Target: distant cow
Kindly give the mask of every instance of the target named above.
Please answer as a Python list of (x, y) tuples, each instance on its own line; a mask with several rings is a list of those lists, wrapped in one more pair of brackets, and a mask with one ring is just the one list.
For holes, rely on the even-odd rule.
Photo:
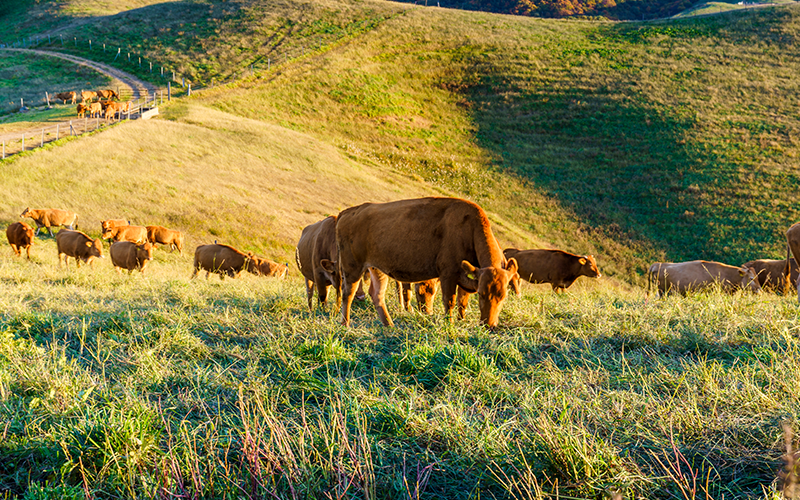
[(92, 91), (83, 91), (82, 89), (81, 94), (81, 98), (83, 102), (90, 101), (97, 98), (98, 97), (96, 92)]
[(785, 259), (778, 260), (764, 259), (750, 261), (742, 264), (742, 267), (752, 267), (756, 273), (760, 285), (764, 291), (773, 291), (783, 293), (788, 293), (788, 289), (792, 287), (796, 287), (799, 271), (797, 263), (794, 258), (789, 258), (790, 270), (790, 275), (788, 281), (785, 273), (786, 263)]
[(212, 272), (219, 274), (221, 281), (226, 275), (234, 278), (239, 274), (246, 265), (249, 259), (248, 255), (228, 245), (220, 244), (209, 244), (196, 247), (194, 262), (194, 269), (191, 279), (195, 278), (200, 269), (206, 270), (206, 280)]
[(756, 293), (762, 290), (755, 272), (753, 268), (732, 266), (716, 262), (698, 260), (678, 263), (655, 263), (650, 266), (648, 273), (648, 291), (654, 279), (660, 296), (671, 293), (677, 293), (684, 295), (691, 291), (702, 291), (718, 286), (727, 293), (732, 293), (741, 289)]
[(34, 237), (34, 231), (29, 225), (24, 222), (14, 222), (8, 226), (6, 233), (8, 241), (16, 255), (21, 257), (21, 250), (25, 248), (27, 257), (30, 261), (30, 249), (33, 243)]
[(249, 259), (247, 263), (247, 271), (258, 276), (284, 278), (288, 273), (288, 264), (281, 264), (268, 259), (256, 256), (251, 252), (248, 252)]
[(109, 219), (101, 221), (101, 233), (106, 233), (109, 229), (122, 226), (127, 226), (131, 223), (124, 219)]
[(65, 104), (69, 101), (74, 105), (77, 99), (77, 94), (73, 90), (69, 92), (61, 92), (56, 94), (55, 97), (60, 100)]
[(93, 102), (88, 105), (87, 111), (92, 118), (96, 117), (100, 117), (102, 113), (102, 106), (100, 102)]
[(71, 229), (76, 229), (78, 215), (71, 211), (55, 209), (34, 209), (26, 208), (19, 217), (29, 217), (33, 219), (37, 226), (36, 235), (38, 235), (42, 227), (45, 227), (52, 237), (51, 227), (65, 226)]
[(106, 99), (118, 99), (119, 97), (117, 93), (113, 90), (109, 89), (104, 89), (106, 90), (100, 90), (95, 93), (101, 98)]
[(58, 254), (59, 268), (61, 265), (62, 255), (65, 264), (68, 269), (68, 257), (74, 257), (79, 268), (81, 261), (87, 262), (92, 266), (95, 258), (103, 258), (102, 251), (103, 249), (101, 239), (93, 239), (88, 236), (84, 232), (62, 229), (56, 235), (56, 241)]
[(130, 275), (136, 268), (143, 274), (146, 266), (153, 256), (153, 246), (148, 242), (141, 244), (137, 244), (127, 241), (120, 241), (112, 244), (110, 248), (111, 261), (118, 273), (121, 273), (121, 269), (127, 269)]
[(465, 292), (479, 294), (480, 321), (490, 327), (497, 327), (499, 313), (507, 294), (508, 282), (516, 275), (517, 263), (513, 258), (507, 263), (491, 231), (489, 219), (477, 204), (457, 198), (422, 198), (378, 204), (367, 203), (341, 211), (336, 222), (336, 239), (339, 251), (339, 267), (342, 283), (342, 324), (348, 326), (350, 322), (350, 308), (355, 290), (354, 285), (368, 268), (373, 282), (372, 297), (381, 321), (385, 326), (393, 326), (384, 301), (389, 277), (406, 282), (420, 282), (439, 277), (445, 312), (449, 316), (455, 304), (457, 287), (461, 287)]
[(158, 244), (162, 244), (167, 246), (171, 249), (177, 249), (181, 255), (184, 239), (183, 235), (180, 231), (168, 229), (162, 226), (152, 225), (146, 227), (148, 241), (155, 246)]
[(102, 232), (101, 238), (105, 240), (111, 238), (114, 242), (121, 241), (128, 241), (139, 244), (142, 244), (148, 241), (146, 227), (140, 226), (125, 225), (110, 227)]
[(121, 114), (124, 113), (130, 113), (131, 111), (132, 103), (131, 101), (127, 101), (123, 103), (118, 103), (118, 109)]
[[(601, 277), (594, 258), (592, 255), (581, 256), (560, 250), (544, 249), (521, 250), (514, 248), (506, 248), (503, 252), (506, 258), (515, 258), (518, 264), (518, 274), (520, 278), (535, 284), (549, 283), (555, 293), (564, 292), (578, 277), (583, 276), (595, 278)], [(518, 294), (520, 293), (519, 278), (511, 282), (513, 290)]]
[(79, 103), (78, 105), (77, 103), (77, 116), (80, 117), (85, 117), (85, 115), (89, 110), (88, 106), (84, 105), (83, 103)]

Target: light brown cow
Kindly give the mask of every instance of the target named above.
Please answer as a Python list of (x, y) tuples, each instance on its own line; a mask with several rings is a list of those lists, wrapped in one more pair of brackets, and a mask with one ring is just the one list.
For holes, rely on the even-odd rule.
[(83, 91), (82, 89), (81, 93), (81, 97), (83, 102), (90, 101), (97, 98), (98, 96), (96, 92), (92, 91)]
[(489, 219), (478, 204), (455, 198), (422, 198), (378, 204), (368, 203), (347, 209), (340, 213), (336, 225), (336, 237), (342, 286), (342, 324), (348, 326), (350, 322), (350, 311), (356, 283), (368, 268), (373, 281), (372, 298), (381, 321), (386, 327), (393, 324), (386, 308), (385, 293), (389, 277), (406, 282), (420, 282), (439, 277), (445, 312), (449, 317), (455, 304), (457, 287), (479, 295), (480, 321), (490, 327), (497, 327), (500, 310), (506, 297), (508, 283), (516, 273), (517, 263), (512, 259), (507, 263), (491, 231)]
[(34, 238), (34, 231), (29, 225), (24, 222), (15, 222), (8, 226), (6, 233), (8, 241), (16, 255), (21, 257), (21, 250), (26, 249), (27, 259), (30, 260), (30, 251)]
[[(506, 258), (515, 258), (519, 267), (518, 272), (519, 278), (535, 284), (549, 283), (555, 293), (564, 292), (578, 277), (583, 276), (594, 278), (601, 278), (594, 256), (590, 255), (581, 256), (560, 250), (542, 249), (521, 250), (514, 248), (506, 248), (503, 252)], [(512, 289), (520, 295), (520, 279), (514, 279), (512, 283)]]
[(655, 263), (650, 266), (648, 273), (648, 292), (654, 278), (660, 295), (675, 293), (685, 295), (689, 292), (707, 290), (717, 286), (727, 293), (732, 293), (741, 289), (756, 293), (762, 290), (755, 272), (754, 268), (732, 266), (717, 262), (698, 260), (678, 263)]
[[(313, 294), (315, 287), (317, 291), (319, 304), (325, 309), (328, 290), (329, 285), (333, 285), (336, 292), (336, 304), (340, 304), (340, 288), (339, 273), (336, 264), (338, 255), (335, 236), (336, 216), (330, 216), (322, 220), (305, 227), (302, 231), (300, 239), (297, 244), (295, 257), (298, 267), (305, 279), (307, 298), (309, 310), (313, 310), (312, 306)], [(334, 263), (329, 270), (320, 265), (323, 259)]]
[(194, 269), (191, 279), (195, 278), (200, 269), (206, 270), (206, 280), (212, 272), (219, 274), (221, 281), (226, 275), (235, 278), (247, 264), (250, 256), (228, 245), (220, 244), (208, 244), (206, 245), (201, 245), (196, 248), (194, 260)]
[(61, 100), (65, 105), (67, 101), (71, 101), (71, 104), (75, 104), (77, 99), (77, 95), (75, 91), (71, 91), (69, 92), (61, 92), (56, 94), (55, 97), (60, 100)]
[(796, 287), (797, 278), (800, 274), (796, 260), (793, 258), (789, 258), (790, 270), (790, 275), (788, 281), (785, 273), (786, 263), (785, 259), (778, 260), (766, 259), (752, 260), (741, 265), (744, 267), (751, 267), (755, 270), (759, 283), (764, 291), (773, 291), (781, 293), (788, 293), (789, 288)]
[(115, 227), (126, 226), (130, 225), (130, 222), (124, 219), (109, 219), (101, 221), (101, 234), (106, 232), (110, 229)]
[(98, 97), (105, 99), (118, 99), (119, 97), (116, 91), (115, 91), (111, 89), (106, 89), (104, 90), (100, 90), (95, 93), (99, 96)]
[(104, 116), (107, 121), (116, 118), (116, 114), (120, 106), (119, 103), (112, 101), (104, 101), (106, 102), (101, 101), (102, 106), (104, 111)]
[(247, 271), (258, 276), (284, 278), (288, 273), (288, 264), (281, 264), (268, 259), (257, 256), (250, 252), (247, 253), (249, 259), (247, 263)]
[(148, 241), (146, 227), (142, 226), (125, 225), (123, 226), (112, 226), (102, 232), (101, 238), (105, 240), (111, 238), (114, 242), (121, 241), (128, 241), (139, 244), (142, 244)]
[(104, 258), (102, 254), (103, 249), (101, 239), (96, 239), (92, 240), (89, 236), (82, 232), (65, 229), (61, 229), (56, 235), (56, 241), (58, 253), (59, 267), (61, 266), (61, 262), (62, 256), (67, 269), (68, 267), (68, 257), (75, 257), (77, 266), (80, 267), (81, 261), (88, 262), (92, 268), (95, 258)]
[(168, 229), (162, 226), (153, 225), (149, 226), (146, 226), (148, 241), (155, 246), (159, 244), (167, 245), (171, 249), (177, 249), (181, 255), (184, 241), (183, 235), (180, 231)]
[(118, 108), (121, 114), (122, 113), (130, 113), (131, 111), (132, 103), (131, 101), (127, 101), (123, 103), (118, 103)]
[(102, 106), (100, 102), (93, 102), (88, 105), (88, 109), (87, 110), (91, 118), (97, 117), (100, 117), (102, 113)]
[[(787, 245), (787, 253), (786, 264), (788, 268), (790, 256), (793, 256), (796, 261), (800, 262), (800, 223), (795, 223), (786, 231)], [(795, 281), (795, 285), (798, 289), (798, 301), (800, 301), (800, 282)], [(790, 279), (790, 273), (785, 270), (784, 273), (787, 279)], [(788, 285), (786, 285), (784, 289), (788, 289)], [(800, 280), (799, 276), (797, 280)]]
[(86, 113), (89, 109), (88, 106), (84, 105), (83, 103), (79, 103), (77, 106), (77, 116), (80, 117), (84, 117)]
[(77, 221), (78, 215), (71, 211), (55, 209), (34, 209), (26, 208), (19, 217), (29, 217), (33, 219), (37, 226), (36, 235), (38, 235), (41, 228), (44, 226), (52, 237), (51, 227), (65, 226), (72, 230), (77, 229)]
[(118, 273), (121, 273), (121, 269), (127, 269), (130, 275), (136, 269), (140, 270), (143, 275), (147, 263), (152, 260), (153, 254), (153, 246), (148, 242), (141, 244), (137, 244), (127, 241), (120, 241), (112, 244), (110, 248), (111, 261)]

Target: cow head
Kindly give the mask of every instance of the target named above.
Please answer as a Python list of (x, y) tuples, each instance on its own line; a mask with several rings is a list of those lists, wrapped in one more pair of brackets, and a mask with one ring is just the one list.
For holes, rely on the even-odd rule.
[(591, 255), (589, 255), (580, 257), (578, 261), (581, 266), (580, 275), (589, 277), (600, 278), (601, 276), (596, 263), (595, 258)]
[(338, 262), (326, 259), (322, 259), (320, 262), (320, 265), (325, 276), (333, 285), (336, 289), (340, 289), (340, 278), (338, 266)]
[(763, 291), (759, 283), (756, 271), (753, 267), (748, 267), (742, 266), (739, 270), (740, 284), (741, 288), (745, 290), (749, 290), (753, 293), (757, 293)]
[(506, 263), (505, 268), (492, 266), (483, 268), (476, 268), (466, 260), (462, 261), (462, 268), (467, 274), (468, 280), (478, 294), (479, 300), (480, 322), (494, 329), (498, 324), (499, 313), (506, 298), (508, 285), (515, 277), (519, 277), (517, 273), (518, 267), (516, 260), (512, 258)]
[(136, 248), (137, 259), (140, 263), (146, 261), (152, 260), (153, 256), (153, 245), (147, 241), (146, 243), (137, 245)]
[(260, 264), (260, 258), (254, 255), (253, 251), (248, 251), (245, 257), (245, 267), (247, 271), (255, 275), (261, 275)]
[(21, 213), (20, 217), (32, 217), (31, 209), (28, 207)]

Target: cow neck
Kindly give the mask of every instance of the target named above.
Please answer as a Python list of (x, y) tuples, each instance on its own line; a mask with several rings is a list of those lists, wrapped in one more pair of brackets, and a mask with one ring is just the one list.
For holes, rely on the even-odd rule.
[(479, 219), (479, 224), (475, 232), (475, 238), (474, 247), (477, 255), (478, 263), (481, 268), (490, 267), (498, 267), (503, 268), (505, 263), (505, 259), (498, 243), (492, 233), (489, 221), (485, 214), (481, 211)]

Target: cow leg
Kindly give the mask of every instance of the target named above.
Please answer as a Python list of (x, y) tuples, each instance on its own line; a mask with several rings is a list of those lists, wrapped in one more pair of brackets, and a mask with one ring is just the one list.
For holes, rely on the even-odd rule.
[(453, 308), (456, 301), (457, 278), (441, 278), (440, 283), (445, 314), (447, 317), (451, 317)]
[(12, 244), (11, 245), (12, 249), (14, 253), (16, 256), (20, 256), (21, 255), (19, 250), (18, 249), (16, 245)]
[(29, 245), (26, 247), (27, 259), (30, 260), (30, 252), (31, 246)]
[(371, 288), (371, 296), (376, 309), (376, 311), (383, 325), (391, 328), (394, 326), (385, 304), (385, 296), (389, 281), (389, 276), (375, 268), (369, 268), (370, 276), (372, 285)]
[(47, 225), (45, 226), (48, 231), (49, 234), (52, 238), (53, 234), (51, 228), (49, 225)]
[(400, 304), (402, 309), (404, 309), (408, 312), (413, 312), (413, 307), (411, 301), (412, 290), (411, 289), (412, 286), (411, 283), (397, 281), (397, 287), (399, 299)]
[[(356, 290), (355, 284), (360, 278), (361, 273), (354, 273), (353, 275), (359, 277), (354, 281), (349, 281), (351, 274), (342, 272), (341, 277), (341, 324), (346, 327), (350, 325), (350, 313), (352, 302), (354, 298)], [(370, 286), (372, 289), (372, 284)]]
[(459, 320), (463, 320), (465, 316), (469, 301), (471, 293), (467, 291), (460, 287), (457, 287), (457, 296), (458, 310), (457, 312)]
[(313, 298), (313, 294), (315, 286), (314, 281), (305, 279), (305, 284), (307, 296), (308, 306), (310, 311), (313, 311), (312, 306)]
[(328, 286), (327, 281), (321, 280), (317, 280), (316, 287), (318, 296), (319, 304), (323, 309), (327, 309), (327, 300)]

